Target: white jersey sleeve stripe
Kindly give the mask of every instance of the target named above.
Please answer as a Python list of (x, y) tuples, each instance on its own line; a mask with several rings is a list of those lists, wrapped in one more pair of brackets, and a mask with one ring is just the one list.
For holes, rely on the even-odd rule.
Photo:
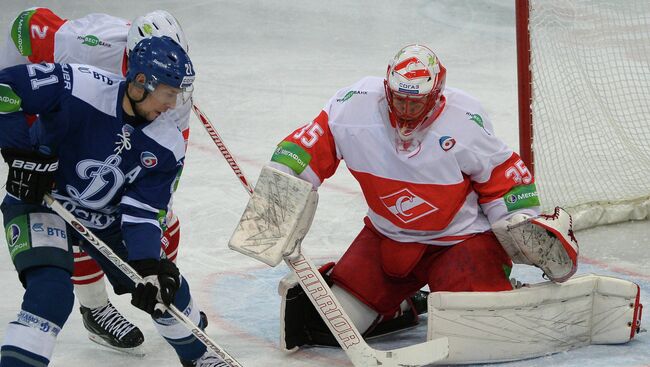
[(160, 230), (161, 230), (159, 222), (155, 219), (150, 219), (132, 216), (123, 214), (122, 217), (122, 223), (146, 223), (151, 224), (155, 226)]
[(159, 213), (159, 210), (147, 204), (143, 203), (128, 196), (124, 196), (121, 200), (121, 204), (127, 205), (140, 209), (155, 213)]

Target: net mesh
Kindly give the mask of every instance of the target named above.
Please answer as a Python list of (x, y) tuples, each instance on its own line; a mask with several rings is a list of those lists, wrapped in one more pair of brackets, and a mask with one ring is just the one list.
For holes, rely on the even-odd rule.
[(581, 1), (530, 0), (529, 28), (531, 47), (533, 138), (532, 145), (538, 189), (546, 210), (556, 205), (564, 206), (574, 217), (574, 225), (579, 228), (624, 220), (645, 218), (650, 208), (650, 28), (650, 0)]

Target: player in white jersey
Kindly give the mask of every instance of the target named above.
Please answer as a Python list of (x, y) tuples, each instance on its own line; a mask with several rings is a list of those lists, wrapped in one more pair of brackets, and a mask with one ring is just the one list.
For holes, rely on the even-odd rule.
[[(22, 11), (13, 22), (4, 47), (0, 55), (0, 69), (18, 64), (48, 62), (88, 64), (119, 75), (126, 75), (129, 52), (145, 37), (167, 35), (188, 51), (188, 44), (182, 29), (176, 19), (166, 11), (158, 10), (137, 18), (132, 22), (105, 14), (92, 14), (76, 19), (63, 19), (47, 8), (38, 7)], [(73, 281), (84, 324), (91, 340), (110, 347), (128, 350), (142, 344), (144, 337), (138, 328), (123, 317), (109, 301), (104, 282), (104, 273), (96, 262), (80, 248), (76, 247)], [(161, 222), (165, 229), (161, 242), (161, 247), (171, 261), (175, 261), (180, 237), (180, 223), (172, 211), (170, 202), (169, 210), (161, 215)], [(191, 104), (189, 100), (182, 105), (163, 114), (159, 119), (172, 119), (182, 131), (186, 144), (189, 134), (189, 119)], [(36, 117), (26, 116), (30, 124)]]
[[(420, 45), (409, 45), (400, 50), (389, 64), (386, 78), (367, 77), (336, 93), (313, 121), (289, 134), (276, 148), (270, 166), (309, 182), (316, 188), (333, 175), (342, 159), (359, 183), (369, 208), (361, 231), (340, 260), (320, 269), (332, 284), (332, 290), (363, 336), (381, 334), (417, 324), (417, 312), (403, 302), (427, 284), (431, 291), (504, 291), (513, 289), (509, 276), (520, 243), (510, 238), (509, 226), (539, 215), (540, 205), (533, 176), (519, 156), (495, 136), (492, 124), (480, 103), (462, 90), (445, 87), (446, 69), (431, 49)], [(283, 297), (282, 346), (289, 351), (304, 345), (338, 345), (292, 274), (281, 282), (280, 292)], [(526, 262), (541, 267), (553, 281), (562, 282), (576, 271), (577, 246), (569, 224), (559, 249), (568, 259), (555, 269), (544, 268), (541, 258)]]

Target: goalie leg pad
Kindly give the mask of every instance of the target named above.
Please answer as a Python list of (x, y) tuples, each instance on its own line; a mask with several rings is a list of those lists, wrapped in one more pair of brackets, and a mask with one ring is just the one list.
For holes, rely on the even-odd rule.
[(545, 282), (506, 292), (436, 292), (429, 295), (428, 339), (432, 339), (447, 336), (449, 340), (449, 359), (444, 361), (449, 364), (502, 362), (541, 356), (591, 344), (616, 344), (628, 342), (640, 328), (640, 315), (642, 306), (639, 302), (639, 287), (630, 281), (609, 277), (593, 275), (584, 275), (560, 284)]

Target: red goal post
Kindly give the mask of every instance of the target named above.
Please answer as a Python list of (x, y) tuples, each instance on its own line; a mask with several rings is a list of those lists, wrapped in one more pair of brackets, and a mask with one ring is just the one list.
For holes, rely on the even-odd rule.
[(531, 170), (535, 172), (538, 190), (545, 210), (560, 205), (572, 214), (577, 229), (634, 219), (646, 219), (650, 210), (650, 0), (516, 0), (516, 17), (519, 95), (520, 154)]

